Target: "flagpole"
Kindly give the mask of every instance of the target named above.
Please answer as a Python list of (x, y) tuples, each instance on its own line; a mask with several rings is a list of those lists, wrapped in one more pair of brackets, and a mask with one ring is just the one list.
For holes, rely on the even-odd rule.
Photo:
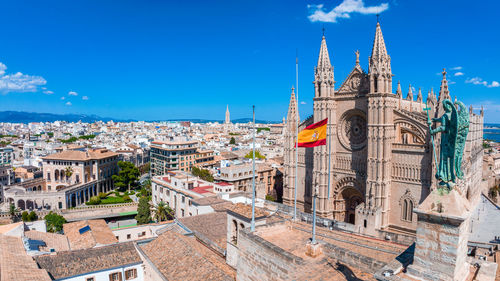
[[(331, 131), (331, 126), (330, 126), (327, 121), (327, 127), (328, 131), (327, 135), (328, 153), (328, 191), (327, 202), (328, 206), (326, 209), (328, 210), (329, 205), (330, 193), (331, 175)], [(330, 115), (329, 113), (327, 118), (331, 116)]]
[(318, 188), (316, 184), (314, 191), (313, 198), (313, 214), (312, 231), (312, 235), (311, 244), (314, 245), (316, 244), (315, 233), (316, 235), (316, 200), (318, 193)]
[(299, 118), (299, 107), (298, 109), (299, 101), (299, 94), (298, 65), (298, 48), (296, 51), (296, 101), (297, 105), (296, 112), (296, 133), (295, 138), (296, 136), (295, 147), (295, 177), (294, 198), (294, 212), (293, 219), (297, 221), (297, 199), (298, 177), (298, 140)]
[(251, 232), (255, 232), (255, 105), (253, 105), (253, 153), (252, 158), (253, 166), (252, 185), (252, 211), (251, 228)]

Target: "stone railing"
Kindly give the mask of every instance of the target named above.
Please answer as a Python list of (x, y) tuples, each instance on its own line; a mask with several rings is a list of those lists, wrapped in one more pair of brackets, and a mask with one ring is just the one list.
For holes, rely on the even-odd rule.
[(135, 202), (131, 202), (129, 203), (107, 204), (97, 205), (88, 205), (75, 207), (70, 209), (66, 209), (65, 212), (80, 211), (86, 211), (92, 209), (110, 209), (120, 207), (136, 206), (139, 204)]

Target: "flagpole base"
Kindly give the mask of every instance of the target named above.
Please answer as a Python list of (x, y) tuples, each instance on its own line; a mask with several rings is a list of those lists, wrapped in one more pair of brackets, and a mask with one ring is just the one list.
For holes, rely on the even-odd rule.
[(317, 241), (314, 245), (310, 240), (306, 245), (306, 255), (314, 258), (318, 256), (323, 253), (322, 252), (321, 246)]

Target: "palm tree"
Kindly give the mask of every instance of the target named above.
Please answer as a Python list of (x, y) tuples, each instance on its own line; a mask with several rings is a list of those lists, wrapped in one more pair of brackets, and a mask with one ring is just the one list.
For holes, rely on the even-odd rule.
[(174, 212), (170, 207), (169, 205), (162, 201), (161, 201), (153, 208), (154, 218), (157, 222), (166, 221), (164, 220), (172, 219), (174, 216)]
[(17, 212), (15, 205), (11, 203), (9, 209), (9, 213), (11, 217), (11, 220), (14, 221), (15, 221), (16, 215), (16, 210)]
[(73, 173), (73, 170), (71, 166), (69, 166), (65, 168), (65, 173), (66, 179), (67, 179), (71, 177)]

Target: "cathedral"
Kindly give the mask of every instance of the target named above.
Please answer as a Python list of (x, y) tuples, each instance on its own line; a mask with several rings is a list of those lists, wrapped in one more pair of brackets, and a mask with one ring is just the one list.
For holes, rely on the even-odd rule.
[[(284, 146), (284, 161), (285, 165), (283, 203), (293, 207), (296, 193), (298, 211), (311, 212), (313, 191), (317, 190), (317, 214), (322, 217), (352, 224), (356, 232), (383, 237), (387, 233), (397, 233), (414, 234), (417, 223), (416, 215), (412, 212), (436, 186), (434, 151), (429, 132), (426, 108), (431, 118), (443, 115), (443, 100), (451, 98), (444, 69), (438, 97), (431, 89), (425, 101), (419, 88), (414, 99), (414, 91), (411, 86), (404, 95), (399, 81), (393, 94), (393, 77), (391, 62), (382, 33), (381, 24), (377, 24), (367, 73), (360, 65), (358, 51), (353, 69), (341, 85), (336, 87), (333, 67), (327, 47), (325, 36), (322, 37), (317, 65), (314, 70), (314, 82), (313, 115), (302, 121), (298, 119), (298, 106), (293, 87), (288, 110)], [(469, 111), (470, 127), (466, 143), (462, 165), (465, 176), (457, 185), (459, 192), (469, 200), (477, 200), (482, 189), (483, 127), (483, 110), (477, 115), (471, 107)], [(297, 133), (309, 125), (327, 118), (327, 145), (310, 148), (298, 148), (298, 157), (294, 146)], [(439, 150), (439, 136), (433, 140)], [(296, 173), (296, 159), (298, 159), (298, 168)]]

